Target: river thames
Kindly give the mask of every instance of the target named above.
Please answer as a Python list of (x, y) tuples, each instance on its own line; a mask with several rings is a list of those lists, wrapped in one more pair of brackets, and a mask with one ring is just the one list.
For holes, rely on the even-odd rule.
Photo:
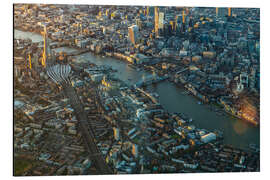
[[(219, 115), (212, 111), (210, 109), (208, 105), (202, 105), (198, 104), (198, 100), (194, 97), (185, 93), (185, 90), (177, 86), (172, 83), (167, 81), (163, 81), (155, 85), (152, 85), (146, 88), (152, 91), (156, 92), (159, 96), (159, 100), (161, 105), (169, 112), (176, 112), (183, 113), (193, 119), (192, 124), (199, 128), (206, 129), (211, 131), (216, 130), (220, 130), (223, 132), (225, 144), (230, 144), (236, 147), (243, 148), (247, 148), (250, 143), (253, 143), (259, 146), (260, 144), (260, 127), (255, 127), (242, 120), (236, 119), (228, 115)], [(110, 66), (114, 69), (116, 69), (115, 76), (126, 83), (130, 85), (137, 83), (141, 79), (144, 74), (146, 75), (150, 73), (142, 70), (138, 71), (135, 69), (129, 66), (127, 62), (119, 60), (114, 58), (108, 57), (104, 57), (96, 56), (91, 53), (85, 53), (78, 56), (73, 57), (79, 62), (90, 62), (99, 65), (105, 65)], [(42, 41), (42, 36), (35, 33), (23, 32), (18, 30), (14, 30), (14, 38), (30, 38), (33, 42), (37, 42)], [(76, 50), (71, 48), (59, 48), (55, 51), (65, 51), (70, 52)]]

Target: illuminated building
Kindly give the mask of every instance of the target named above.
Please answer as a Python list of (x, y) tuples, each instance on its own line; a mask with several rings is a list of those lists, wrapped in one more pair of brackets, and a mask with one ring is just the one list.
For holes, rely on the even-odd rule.
[(216, 16), (222, 18), (226, 17), (227, 16), (231, 16), (232, 12), (231, 14), (231, 8), (216, 8)]
[(138, 43), (139, 39), (138, 35), (139, 37), (138, 26), (137, 25), (133, 25), (129, 27), (128, 30), (130, 41), (134, 44)]
[(46, 25), (44, 25), (44, 32), (43, 36), (44, 40), (44, 46), (43, 51), (42, 66), (45, 67), (46, 67), (46, 63), (48, 55), (48, 52), (47, 48), (48, 50), (47, 45), (47, 32)]
[(103, 84), (101, 85), (103, 85), (107, 88), (111, 88), (111, 83), (109, 82), (107, 82), (105, 75), (101, 83)]
[(140, 19), (136, 19), (136, 24), (141, 31), (142, 28), (142, 21)]
[(132, 153), (136, 159), (138, 156), (138, 145), (137, 144), (133, 144), (132, 149)]
[(175, 21), (171, 21), (169, 22), (173, 31), (177, 30), (176, 29), (176, 25)]
[(231, 16), (231, 8), (228, 8), (228, 16)]
[(185, 13), (186, 12), (182, 11), (182, 23), (185, 23)]
[(119, 130), (118, 128), (113, 128), (114, 132), (114, 136), (115, 140), (119, 141), (118, 140), (120, 139), (120, 135)]
[(154, 7), (147, 7), (146, 14), (148, 16), (152, 16), (153, 18), (154, 14), (154, 10), (155, 12)]
[[(41, 25), (44, 27), (43, 37), (44, 41), (43, 49), (42, 62), (41, 62), (43, 67), (46, 67), (48, 64), (48, 58), (49, 60), (51, 53), (52, 55), (51, 50), (49, 44), (47, 32), (46, 24), (42, 24), (40, 22), (40, 26)], [(51, 61), (50, 63), (52, 63)]]
[(164, 26), (164, 14), (165, 13), (161, 12), (159, 14), (158, 24), (158, 28), (163, 30)]
[(181, 31), (180, 27), (181, 29), (181, 25), (180, 16), (178, 15), (176, 16), (175, 17), (175, 25), (174, 30), (175, 28), (176, 35), (179, 35)]
[(158, 10), (159, 12), (158, 7), (155, 7), (155, 34), (157, 38), (159, 34), (158, 32), (159, 28), (159, 17)]
[(29, 53), (29, 68), (32, 69), (32, 68), (31, 55)]

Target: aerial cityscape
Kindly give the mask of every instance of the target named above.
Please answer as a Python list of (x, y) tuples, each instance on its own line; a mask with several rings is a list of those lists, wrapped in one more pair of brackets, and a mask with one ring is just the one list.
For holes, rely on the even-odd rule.
[(13, 176), (93, 175), (116, 174), (196, 173), (211, 172), (260, 172), (260, 8), (144, 6), (39, 4), (13, 4), (13, 78), (14, 82), (13, 97)]

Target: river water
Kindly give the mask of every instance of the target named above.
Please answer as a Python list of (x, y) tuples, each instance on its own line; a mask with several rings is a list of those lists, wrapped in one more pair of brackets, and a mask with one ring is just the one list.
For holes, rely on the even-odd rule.
[[(212, 111), (205, 105), (200, 105), (197, 103), (198, 101), (195, 97), (188, 95), (184, 93), (184, 89), (178, 87), (172, 83), (167, 81), (159, 83), (155, 85), (151, 85), (148, 89), (157, 92), (159, 95), (160, 104), (169, 112), (175, 112), (184, 113), (193, 119), (194, 121), (192, 122), (196, 127), (210, 130), (220, 130), (224, 132), (224, 142), (240, 148), (247, 148), (250, 143), (253, 143), (259, 146), (260, 144), (260, 128), (247, 123), (247, 122), (233, 118), (228, 115), (221, 116)], [(126, 82), (127, 84), (132, 85), (139, 81), (145, 73), (146, 76), (148, 73), (144, 71), (139, 71), (129, 66), (126, 62), (109, 57), (103, 57), (95, 56), (90, 53), (85, 53), (75, 57), (77, 62), (81, 62), (86, 61), (100, 65), (109, 65), (114, 69), (118, 70), (115, 74), (116, 77)], [(29, 38), (36, 42), (42, 41), (42, 37), (37, 34), (15, 30), (14, 33), (15, 38)], [(73, 50), (72, 48), (62, 48), (60, 49), (56, 49), (56, 51), (64, 51), (69, 52)]]

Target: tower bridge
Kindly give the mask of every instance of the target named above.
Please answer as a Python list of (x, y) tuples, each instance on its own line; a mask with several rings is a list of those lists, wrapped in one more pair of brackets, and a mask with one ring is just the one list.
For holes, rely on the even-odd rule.
[(153, 72), (152, 75), (148, 75), (148, 76), (143, 75), (142, 79), (135, 84), (134, 87), (137, 88), (148, 85), (160, 82), (161, 81), (168, 79), (168, 76), (162, 76), (164, 77), (157, 76), (155, 72)]

